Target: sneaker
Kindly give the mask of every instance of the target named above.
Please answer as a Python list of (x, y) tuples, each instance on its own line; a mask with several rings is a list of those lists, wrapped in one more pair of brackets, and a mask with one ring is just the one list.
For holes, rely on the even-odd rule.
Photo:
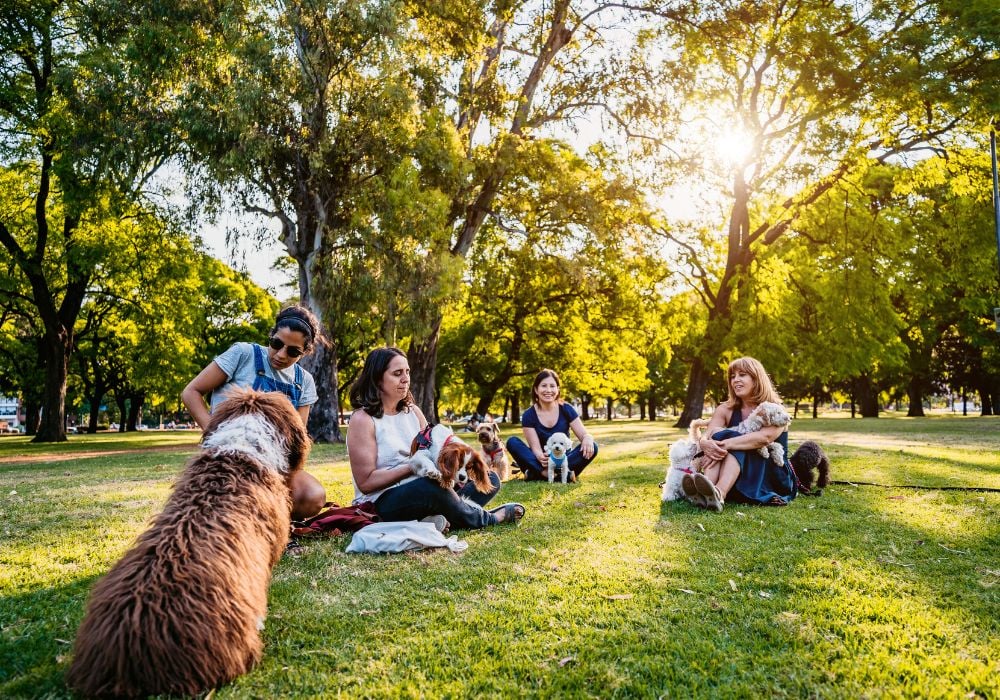
[(440, 533), (445, 534), (450, 530), (450, 524), (447, 519), (442, 515), (438, 514), (425, 517), (420, 520), (420, 522), (425, 522), (432, 523)]

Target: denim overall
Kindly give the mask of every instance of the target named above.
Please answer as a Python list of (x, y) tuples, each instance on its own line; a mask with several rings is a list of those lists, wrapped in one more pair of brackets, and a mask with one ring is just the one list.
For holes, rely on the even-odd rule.
[(256, 375), (252, 388), (257, 391), (270, 392), (280, 392), (287, 396), (295, 408), (298, 408), (302, 393), (303, 371), (297, 362), (294, 366), (294, 384), (279, 381), (267, 373), (265, 368), (266, 358), (264, 351), (259, 345), (253, 343), (255, 369)]

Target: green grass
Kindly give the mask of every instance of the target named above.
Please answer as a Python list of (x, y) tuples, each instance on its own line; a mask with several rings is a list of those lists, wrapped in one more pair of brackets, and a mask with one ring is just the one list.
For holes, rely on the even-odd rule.
[[(721, 516), (658, 500), (669, 442), (681, 434), (666, 423), (634, 423), (592, 424), (602, 455), (575, 486), (509, 482), (497, 500), (524, 502), (528, 513), (520, 525), (459, 534), (471, 545), (461, 556), (439, 551), (390, 556), (346, 555), (347, 537), (310, 541), (304, 557), (281, 560), (272, 582), (264, 661), (254, 672), (215, 693), (215, 697), (627, 697), (999, 697), (1000, 689), (1000, 493), (834, 485), (820, 498), (800, 498), (787, 508), (728, 507)], [(62, 677), (89, 587), (117, 560), (168, 495), (170, 482), (194, 448), (191, 434), (81, 437), (54, 449), (0, 442), (0, 697), (64, 697)], [(794, 422), (791, 443), (814, 438), (827, 448), (837, 480), (1000, 489), (1000, 419), (947, 417), (908, 419), (888, 417), (877, 420), (801, 419)], [(345, 504), (353, 495), (343, 446), (317, 446), (308, 467), (327, 487), (330, 498)], [(73, 457), (74, 448), (85, 454), (101, 450), (141, 449), (102, 457)], [(49, 450), (52, 461), (17, 462), (18, 456)], [(174, 451), (148, 451), (166, 437)]]

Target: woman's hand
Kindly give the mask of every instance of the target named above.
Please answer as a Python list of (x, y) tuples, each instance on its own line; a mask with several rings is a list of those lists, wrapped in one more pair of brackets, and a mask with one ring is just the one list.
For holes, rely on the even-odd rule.
[(581, 454), (586, 459), (592, 458), (594, 453), (594, 442), (592, 437), (588, 434), (581, 440)]
[(537, 451), (533, 452), (534, 456), (538, 459), (543, 468), (544, 469), (548, 469), (548, 465), (549, 459), (548, 454), (543, 451)]
[(709, 438), (702, 438), (699, 442), (699, 446), (707, 459), (713, 461), (721, 461), (728, 455), (728, 451), (722, 442)]

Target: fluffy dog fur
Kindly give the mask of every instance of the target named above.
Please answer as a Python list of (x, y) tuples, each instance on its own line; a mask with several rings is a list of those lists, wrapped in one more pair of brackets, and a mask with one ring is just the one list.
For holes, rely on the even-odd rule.
[[(763, 402), (752, 411), (749, 416), (738, 424), (735, 429), (742, 434), (755, 432), (766, 426), (788, 426), (792, 420), (782, 405), (771, 402)], [(770, 459), (776, 464), (780, 465), (784, 463), (785, 456), (784, 447), (779, 443), (773, 442), (758, 449), (759, 454), (766, 459)]]
[(122, 559), (94, 587), (75, 644), (73, 661), (65, 680), (81, 695), (92, 697), (142, 697), (161, 694), (196, 695), (248, 672), (262, 657), (260, 631), (265, 617), (271, 570), (281, 556), (289, 535), (291, 503), (287, 475), (301, 468), (311, 446), (308, 436), (292, 405), (283, 394), (236, 390), (215, 410), (202, 442), (202, 451), (188, 462), (163, 510)]
[(684, 474), (692, 474), (700, 470), (700, 462), (698, 442), (702, 436), (703, 430), (710, 422), (705, 419), (696, 419), (690, 423), (688, 437), (681, 439), (672, 444), (669, 453), (670, 464), (667, 470), (661, 497), (662, 501), (671, 501), (684, 499), (685, 495), (682, 488), (682, 481)]
[(411, 469), (416, 476), (426, 477), (439, 481), (443, 487), (450, 488), (463, 485), (470, 479), (480, 493), (486, 493), (493, 487), (489, 479), (487, 466), (481, 455), (456, 436), (450, 428), (442, 424), (434, 425), (430, 432), (430, 446), (421, 448), (417, 436), (411, 444)]
[(544, 450), (548, 456), (548, 480), (550, 484), (554, 482), (556, 470), (560, 470), (561, 477), (561, 483), (566, 484), (568, 480), (570, 471), (568, 460), (568, 454), (572, 447), (572, 441), (565, 433), (559, 432), (555, 432), (550, 436), (545, 445)]
[(792, 455), (789, 460), (802, 488), (801, 492), (808, 495), (822, 495), (822, 491), (830, 482), (830, 464), (828, 459), (821, 447), (813, 441), (804, 441)]
[(488, 467), (496, 473), (502, 482), (510, 479), (511, 466), (508, 456), (502, 442), (498, 425), (492, 421), (481, 422), (477, 429), (477, 438), (481, 446), (482, 455)]

